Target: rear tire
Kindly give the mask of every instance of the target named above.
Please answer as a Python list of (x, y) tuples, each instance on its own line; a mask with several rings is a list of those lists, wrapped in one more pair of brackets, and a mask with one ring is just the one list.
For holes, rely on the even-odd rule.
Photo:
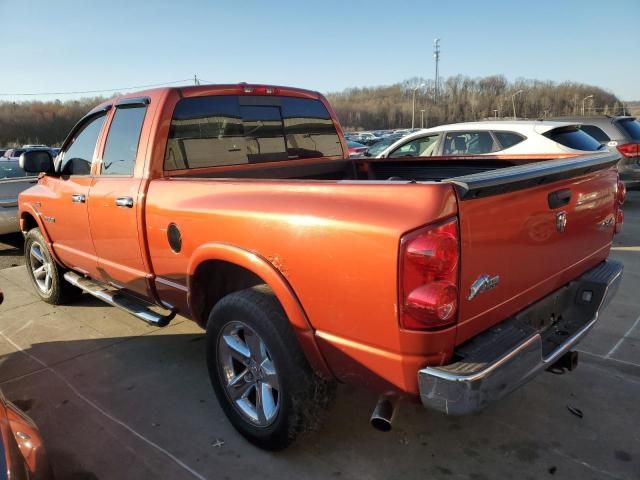
[(43, 301), (55, 305), (59, 305), (67, 302), (79, 296), (81, 290), (68, 283), (63, 277), (65, 270), (56, 263), (48, 248), (47, 243), (39, 228), (32, 228), (25, 236), (25, 245), (24, 249), (25, 261), (28, 273), (36, 292)]
[(289, 445), (299, 433), (312, 429), (318, 425), (320, 416), (332, 396), (333, 384), (318, 377), (310, 368), (293, 330), (280, 304), (267, 286), (262, 285), (227, 295), (215, 305), (209, 316), (206, 333), (206, 357), (211, 382), (222, 409), (232, 424), (245, 438), (258, 447), (269, 450), (280, 450)]

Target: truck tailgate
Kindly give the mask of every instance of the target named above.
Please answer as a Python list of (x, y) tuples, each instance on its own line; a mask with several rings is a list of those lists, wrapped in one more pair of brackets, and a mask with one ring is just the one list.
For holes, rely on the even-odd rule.
[(456, 187), (459, 205), (461, 248), (460, 296), (457, 345), (465, 341), (517, 312), (591, 268), (607, 257), (614, 232), (617, 172), (613, 166), (617, 160), (616, 155), (606, 153), (569, 159), (542, 162), (449, 179)]

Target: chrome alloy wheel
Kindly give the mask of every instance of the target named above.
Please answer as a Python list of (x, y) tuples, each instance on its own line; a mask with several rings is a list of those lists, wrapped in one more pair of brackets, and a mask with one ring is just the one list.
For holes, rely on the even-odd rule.
[(29, 254), (29, 264), (33, 277), (38, 288), (42, 293), (47, 294), (51, 291), (53, 281), (51, 260), (48, 259), (41, 244), (37, 242), (33, 242), (30, 247)]
[(269, 426), (275, 420), (278, 413), (280, 402), (280, 390), (278, 376), (270, 354), (261, 338), (252, 328), (240, 321), (233, 321), (225, 325), (218, 336), (218, 369), (227, 396), (235, 408), (247, 419), (253, 424), (259, 427)]

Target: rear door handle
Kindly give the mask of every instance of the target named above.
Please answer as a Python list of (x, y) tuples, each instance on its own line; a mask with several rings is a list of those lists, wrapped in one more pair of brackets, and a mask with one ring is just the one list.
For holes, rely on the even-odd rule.
[(118, 197), (116, 200), (116, 204), (118, 207), (122, 207), (131, 208), (133, 207), (134, 202), (132, 197)]
[(72, 194), (71, 199), (72, 197), (72, 202), (79, 203), (85, 203), (86, 200), (86, 196), (83, 194)]

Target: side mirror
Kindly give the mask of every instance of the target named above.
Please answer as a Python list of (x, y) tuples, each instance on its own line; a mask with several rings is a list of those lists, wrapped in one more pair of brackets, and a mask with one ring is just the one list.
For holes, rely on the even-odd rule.
[(54, 168), (52, 156), (50, 152), (46, 150), (30, 150), (23, 153), (19, 158), (19, 165), (26, 173), (52, 173)]

